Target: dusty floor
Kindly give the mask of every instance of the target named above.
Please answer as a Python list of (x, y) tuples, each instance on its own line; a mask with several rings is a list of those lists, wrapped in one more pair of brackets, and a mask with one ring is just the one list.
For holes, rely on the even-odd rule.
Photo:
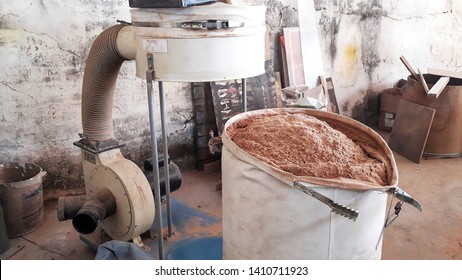
[[(409, 193), (421, 203), (424, 211), (420, 212), (406, 204), (399, 216), (390, 226), (385, 229), (383, 247), (382, 259), (436, 259), (449, 260), (453, 259), (462, 260), (462, 158), (448, 159), (432, 159), (422, 160), (420, 164), (416, 164), (399, 155), (395, 154), (396, 161), (399, 169), (399, 186)], [(56, 203), (47, 203), (45, 221), (43, 225), (31, 234), (10, 240), (11, 248), (1, 256), (1, 259), (24, 260), (47, 259), (94, 259), (96, 252), (79, 239), (79, 235), (73, 229), (70, 221), (62, 222), (57, 221), (55, 210)], [(221, 174), (217, 172), (208, 172), (191, 171), (183, 173), (183, 186), (171, 196), (194, 209), (200, 210), (217, 218), (221, 218), (221, 191), (216, 188), (221, 179)]]

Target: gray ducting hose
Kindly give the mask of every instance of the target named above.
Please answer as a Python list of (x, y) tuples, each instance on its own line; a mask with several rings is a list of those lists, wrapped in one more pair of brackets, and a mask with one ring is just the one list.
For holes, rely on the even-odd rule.
[(117, 37), (120, 30), (127, 25), (116, 25), (107, 29), (100, 34), (93, 43), (88, 56), (83, 79), (82, 100), (82, 121), (84, 137), (89, 141), (101, 142), (115, 138), (113, 130), (112, 116), (113, 98), (117, 77), (121, 66), (124, 61), (129, 59), (122, 56), (117, 47)]

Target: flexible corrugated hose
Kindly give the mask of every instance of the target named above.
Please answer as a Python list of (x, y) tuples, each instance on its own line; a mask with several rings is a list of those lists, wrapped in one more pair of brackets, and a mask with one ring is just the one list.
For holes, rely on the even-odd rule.
[(85, 138), (90, 141), (101, 142), (115, 138), (113, 130), (112, 116), (113, 98), (117, 77), (122, 63), (127, 60), (132, 60), (122, 56), (117, 47), (117, 37), (120, 30), (127, 25), (116, 25), (107, 29), (100, 34), (93, 43), (88, 56), (85, 68), (82, 89), (82, 119), (83, 133)]

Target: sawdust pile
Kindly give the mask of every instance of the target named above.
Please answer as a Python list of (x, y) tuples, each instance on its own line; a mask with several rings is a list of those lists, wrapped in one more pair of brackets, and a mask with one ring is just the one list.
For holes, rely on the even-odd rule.
[(284, 113), (275, 115), (259, 115), (250, 117), (235, 123), (227, 129), (229, 137), (241, 148), (267, 164), (298, 176), (310, 176), (322, 178), (348, 178), (377, 184), (387, 186), (386, 168), (382, 157), (376, 157), (377, 151), (371, 151), (371, 147), (360, 147), (360, 143), (356, 143), (341, 132), (333, 128), (329, 124), (314, 117), (299, 113), (295, 114)]

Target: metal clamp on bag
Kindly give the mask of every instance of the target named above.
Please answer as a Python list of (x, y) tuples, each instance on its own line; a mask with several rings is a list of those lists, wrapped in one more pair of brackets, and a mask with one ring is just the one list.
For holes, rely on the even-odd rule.
[(327, 197), (313, 190), (308, 184), (302, 183), (299, 181), (294, 181), (293, 187), (301, 191), (306, 194), (311, 196), (330, 207), (334, 213), (338, 214), (354, 221), (359, 217), (359, 211), (350, 208), (338, 203)]
[(394, 208), (394, 214), (390, 215), (392, 203), (393, 203), (393, 200), (391, 200), (386, 221), (384, 227), (386, 227), (390, 225), (399, 215), (402, 209), (402, 204), (407, 203), (411, 205), (417, 209), (421, 212), (422, 210), (420, 203), (417, 201), (410, 195), (403, 190), (397, 186), (394, 188), (392, 188), (388, 191), (393, 194), (393, 197), (395, 197), (399, 200), (396, 204)]

